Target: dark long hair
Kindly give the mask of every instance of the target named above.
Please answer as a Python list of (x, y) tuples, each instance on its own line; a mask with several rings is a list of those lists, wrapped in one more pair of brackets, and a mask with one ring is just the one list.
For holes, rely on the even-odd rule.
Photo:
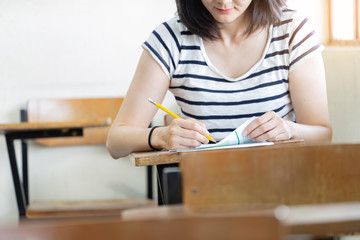
[[(208, 40), (214, 40), (219, 39), (219, 29), (216, 21), (200, 0), (176, 0), (178, 14), (182, 23), (194, 34)], [(259, 29), (269, 25), (279, 23), (282, 9), (286, 4), (286, 0), (252, 0), (252, 1), (245, 13), (250, 24), (244, 34), (247, 36)]]

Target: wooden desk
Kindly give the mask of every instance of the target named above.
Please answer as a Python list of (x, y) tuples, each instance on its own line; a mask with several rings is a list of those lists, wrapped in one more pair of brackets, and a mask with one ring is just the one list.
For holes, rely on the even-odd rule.
[(242, 239), (246, 240), (250, 239), (255, 240), (285, 240), (283, 227), (275, 216), (257, 216), (219, 217), (175, 219), (169, 221), (165, 219), (132, 221), (110, 220), (79, 222), (68, 222), (64, 224), (54, 223), (56, 224), (42, 224), (26, 226), (22, 226), (14, 229), (0, 229), (0, 238), (8, 240), (28, 239), (45, 240), (96, 240), (100, 239), (113, 240), (166, 240), (170, 239), (175, 240), (216, 240), (220, 239), (235, 240)]
[(29, 203), (28, 192), (27, 162), (23, 163), (23, 184), (20, 180), (14, 145), (14, 140), (19, 140), (45, 138), (68, 137), (82, 136), (84, 128), (98, 127), (109, 126), (111, 123), (111, 119), (103, 119), (87, 121), (56, 122), (28, 122), (5, 124), (0, 124), (0, 132), (5, 135), (7, 147), (10, 163), (18, 208), (20, 217), (25, 216), (26, 212), (26, 207)]
[[(136, 166), (148, 166), (168, 164), (180, 163), (181, 159), (182, 153), (166, 151), (154, 151), (150, 152), (139, 152), (131, 153), (129, 156), (129, 160)], [(281, 145), (281, 146), (297, 144), (302, 144), (305, 142), (302, 140), (290, 140), (286, 141), (283, 141), (277, 142), (273, 145), (261, 146), (255, 148), (260, 149), (267, 148), (271, 148), (274, 146)], [(251, 148), (241, 148), (241, 150), (245, 151)], [(213, 152), (219, 150), (206, 150)], [(195, 154), (198, 152), (191, 152), (191, 154)], [(232, 149), (227, 149), (230, 150)]]
[(176, 152), (164, 151), (152, 151), (150, 152), (145, 152), (131, 153), (129, 156), (129, 160), (136, 166), (150, 166), (168, 164), (179, 163), (181, 160), (181, 154)]
[(353, 202), (349, 203), (318, 204), (311, 205), (285, 206), (278, 207), (277, 212), (278, 218), (286, 228), (288, 233), (293, 234), (310, 234), (316, 237), (333, 236), (359, 234), (360, 232), (360, 202)]
[(269, 209), (255, 210), (232, 211), (228, 213), (201, 213), (191, 212), (185, 205), (164, 206), (153, 208), (147, 208), (128, 210), (122, 212), (122, 220), (129, 221), (163, 219), (171, 220), (175, 219), (192, 218), (222, 217), (256, 216), (267, 216), (275, 215), (285, 228), (285, 232), (291, 235), (302, 234), (308, 234), (314, 237), (324, 237), (360, 233), (360, 202), (354, 202), (350, 203), (344, 203), (322, 204), (307, 205), (287, 206), (284, 205)]
[(254, 209), (265, 206), (270, 207), (276, 206), (281, 204), (288, 205), (317, 204), (323, 203), (360, 201), (360, 144), (322, 144), (320, 145), (276, 146), (272, 148), (256, 149), (250, 149), (246, 151), (234, 150), (229, 151), (203, 152), (193, 155), (187, 153), (182, 156), (181, 168), (183, 203), (194, 212), (209, 211), (226, 211), (227, 208), (232, 209)]
[[(250, 211), (254, 212), (273, 209), (280, 204), (285, 204), (289, 207), (280, 209), (278, 213), (290, 234), (311, 234), (315, 236), (325, 236), (329, 234), (360, 233), (360, 227), (360, 160), (360, 144), (332, 144), (310, 145), (302, 144), (296, 145), (290, 144), (243, 149), (220, 150), (182, 153), (171, 157), (179, 157), (176, 161), (180, 162), (182, 182), (183, 205), (186, 209), (186, 214), (202, 216), (207, 215), (232, 214), (233, 211)], [(151, 218), (159, 213), (161, 217), (181, 217), (184, 213), (183, 207), (162, 206), (156, 210), (161, 209), (160, 213), (150, 210), (147, 214), (144, 209), (138, 211), (142, 217), (147, 216)], [(166, 155), (161, 152), (149, 154), (135, 155), (133, 160), (137, 158), (149, 163), (160, 162)], [(124, 217), (128, 219), (137, 214), (135, 210), (123, 212)], [(303, 204), (312, 204), (307, 207)]]
[(51, 130), (60, 130), (65, 133), (68, 130), (77, 129), (81, 129), (89, 127), (99, 127), (108, 126), (112, 123), (110, 117), (109, 119), (105, 119), (86, 121), (81, 121), (59, 122), (24, 122), (18, 123), (0, 124), (0, 133), (4, 133), (25, 132), (29, 132)]
[[(182, 153), (166, 151), (159, 151), (145, 152), (133, 153), (129, 155), (129, 160), (136, 166), (156, 166), (157, 170), (158, 190), (158, 205), (169, 204), (177, 204), (182, 202), (181, 197), (181, 188), (180, 177), (176, 176), (172, 177), (171, 182), (166, 186), (164, 186), (164, 170), (170, 168), (175, 168), (175, 171), (181, 172), (177, 170), (178, 164), (181, 163), (182, 157), (185, 154), (195, 155), (201, 152), (209, 152), (212, 154), (216, 154), (216, 152), (221, 150), (212, 149), (204, 151)], [(277, 142), (273, 145), (255, 147), (255, 149), (265, 149), (272, 148), (275, 146), (279, 146), (283, 147), (297, 145), (303, 145), (304, 141), (302, 140), (289, 140), (287, 141), (283, 141)], [(232, 150), (241, 151), (245, 152), (252, 148), (237, 148), (235, 149), (227, 149), (227, 151)], [(170, 192), (170, 196), (167, 191), (168, 189), (172, 189), (171, 194)], [(174, 172), (175, 176), (178, 173)]]

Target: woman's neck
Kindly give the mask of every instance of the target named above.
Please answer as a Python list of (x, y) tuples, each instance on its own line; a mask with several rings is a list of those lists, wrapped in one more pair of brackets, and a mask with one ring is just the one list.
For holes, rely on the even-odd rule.
[(249, 25), (248, 20), (245, 16), (240, 16), (239, 18), (234, 21), (230, 23), (220, 23), (219, 25), (220, 33), (219, 31), (220, 37), (220, 41), (225, 43), (228, 42), (235, 42), (240, 41), (246, 38), (246, 34), (245, 34), (247, 30)]

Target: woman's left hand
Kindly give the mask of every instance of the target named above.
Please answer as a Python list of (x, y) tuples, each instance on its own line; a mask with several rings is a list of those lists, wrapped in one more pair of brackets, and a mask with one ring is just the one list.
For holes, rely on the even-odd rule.
[(247, 135), (248, 138), (258, 142), (267, 141), (272, 142), (291, 139), (293, 137), (293, 133), (291, 131), (292, 127), (291, 126), (291, 122), (283, 119), (274, 112), (273, 111), (269, 111), (256, 119), (249, 124), (244, 130), (243, 134)]

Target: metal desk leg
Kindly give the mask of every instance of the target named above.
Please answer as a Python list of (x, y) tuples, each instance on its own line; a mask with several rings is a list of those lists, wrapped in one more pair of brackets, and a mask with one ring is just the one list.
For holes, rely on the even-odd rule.
[(23, 140), (21, 140), (22, 158), (22, 179), (24, 192), (25, 202), (27, 207), (29, 203), (29, 190), (28, 171), (28, 153), (27, 148), (28, 150), (27, 143)]
[[(28, 206), (29, 202), (29, 191), (28, 164), (28, 147), (26, 141), (26, 140), (21, 139), (22, 165), (22, 179), (26, 206)], [(27, 122), (27, 110), (23, 109), (21, 110), (20, 111), (20, 121), (23, 122)]]
[(25, 198), (22, 184), (20, 182), (18, 167), (17, 165), (15, 152), (14, 143), (15, 138), (12, 137), (11, 134), (5, 134), (10, 163), (15, 191), (18, 208), (19, 212), (19, 216), (25, 216), (26, 212), (25, 202)]
[(147, 175), (147, 198), (149, 199), (153, 199), (153, 181), (152, 166), (148, 166), (146, 167)]
[[(10, 163), (13, 179), (14, 184), (17, 203), (20, 217), (26, 215), (26, 199), (23, 185), (20, 181), (19, 173), (17, 164), (15, 151), (14, 144), (14, 140), (19, 139), (23, 140), (28, 139), (44, 138), (55, 137), (66, 137), (83, 136), (83, 128), (73, 128), (68, 131), (63, 131), (58, 129), (52, 130), (43, 130), (19, 132), (5, 133), (5, 135), (9, 157)], [(25, 167), (23, 172), (26, 186), (26, 189), (28, 184), (27, 180), (28, 176), (27, 167), (27, 157), (25, 158), (26, 162)]]

